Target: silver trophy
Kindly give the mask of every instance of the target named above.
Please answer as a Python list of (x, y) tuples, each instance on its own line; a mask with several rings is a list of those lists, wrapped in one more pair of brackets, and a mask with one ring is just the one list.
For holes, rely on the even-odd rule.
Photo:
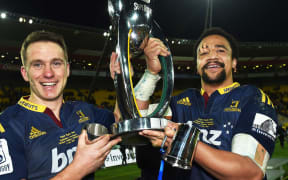
[(114, 83), (116, 89), (118, 105), (121, 113), (122, 119), (119, 123), (114, 123), (111, 128), (114, 135), (122, 137), (122, 144), (127, 145), (144, 145), (149, 143), (148, 139), (138, 135), (139, 131), (147, 129), (152, 130), (161, 130), (162, 132), (168, 121), (162, 117), (168, 107), (174, 84), (174, 74), (172, 56), (164, 57), (159, 57), (162, 68), (161, 74), (163, 81), (163, 89), (161, 98), (159, 104), (153, 112), (144, 118), (139, 111), (134, 93), (131, 70), (131, 58), (141, 54), (148, 41), (149, 37), (156, 37), (162, 40), (169, 49), (167, 42), (158, 25), (152, 18), (153, 6), (153, 0), (108, 0), (108, 11), (111, 18), (112, 26), (112, 37), (114, 34), (116, 41), (116, 50), (121, 69), (121, 74), (115, 76)]
[(163, 159), (174, 167), (176, 167), (184, 169), (191, 169), (192, 165), (192, 161), (194, 156), (195, 149), (199, 138), (200, 130), (194, 126), (193, 127), (192, 121), (188, 121), (187, 123), (183, 123), (179, 125), (178, 129), (175, 134), (171, 145), (170, 148), (168, 148), (167, 152), (163, 155)]
[(88, 123), (84, 125), (83, 128), (84, 129), (87, 131), (88, 138), (90, 141), (96, 138), (98, 138), (98, 137), (109, 133), (107, 128), (105, 126), (98, 123)]

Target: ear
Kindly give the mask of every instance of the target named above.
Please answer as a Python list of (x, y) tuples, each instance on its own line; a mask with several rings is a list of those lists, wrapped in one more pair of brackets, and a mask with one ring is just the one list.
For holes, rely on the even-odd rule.
[(237, 59), (235, 58), (233, 58), (232, 63), (232, 68), (234, 71), (235, 73), (237, 71), (237, 67), (236, 69), (237, 65)]
[(27, 72), (24, 66), (21, 66), (21, 74), (23, 78), (27, 83), (29, 80)]
[(67, 62), (66, 68), (67, 76), (68, 78), (70, 75), (70, 63)]

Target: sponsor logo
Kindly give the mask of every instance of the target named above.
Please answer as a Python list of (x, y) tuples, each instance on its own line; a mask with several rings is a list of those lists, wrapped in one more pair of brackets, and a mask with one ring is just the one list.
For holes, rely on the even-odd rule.
[(44, 131), (41, 131), (36, 128), (32, 126), (30, 132), (29, 139), (33, 139), (43, 135), (48, 134)]
[(221, 141), (218, 140), (222, 133), (222, 131), (218, 130), (209, 130), (209, 131), (206, 129), (200, 129), (201, 133), (200, 135), (200, 139), (204, 142), (217, 146), (220, 146), (221, 145)]
[(256, 113), (253, 123), (252, 127), (252, 131), (256, 132), (257, 133), (265, 136), (269, 138), (274, 141), (275, 141), (276, 137), (276, 128), (277, 126), (275, 122), (269, 117), (265, 115), (260, 113)]
[(0, 175), (3, 175), (8, 174), (13, 172), (13, 166), (10, 154), (9, 155), (8, 145), (6, 139), (0, 139)]
[(44, 112), (46, 108), (46, 106), (40, 105), (35, 104), (30, 102), (26, 100), (22, 97), (18, 102), (18, 104), (27, 109), (33, 111), (40, 112)]
[(66, 152), (62, 152), (58, 154), (58, 149), (56, 147), (51, 150), (52, 156), (52, 164), (51, 173), (57, 173), (64, 169), (66, 166), (72, 162), (74, 153), (75, 153), (77, 148), (76, 146), (69, 149), (67, 149)]
[(225, 88), (222, 88), (218, 89), (218, 91), (220, 94), (224, 94), (228, 93), (232, 90), (240, 86), (240, 84), (236, 82), (231, 85)]
[(80, 110), (75, 113), (79, 116), (79, 121), (77, 122), (82, 123), (89, 120), (89, 117), (86, 117), (84, 113)]
[(186, 106), (191, 106), (191, 105), (190, 101), (188, 97), (182, 99), (178, 101), (177, 100), (177, 104), (182, 104)]
[(224, 112), (241, 112), (241, 109), (238, 108), (239, 102), (239, 101), (232, 100), (232, 102), (230, 106), (230, 107), (224, 109)]

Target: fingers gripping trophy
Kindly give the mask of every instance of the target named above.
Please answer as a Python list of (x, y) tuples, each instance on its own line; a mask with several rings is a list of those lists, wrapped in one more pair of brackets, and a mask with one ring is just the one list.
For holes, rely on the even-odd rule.
[(163, 42), (169, 50), (167, 42), (158, 25), (153, 19), (152, 16), (153, 9), (152, 8), (154, 0), (108, 0), (108, 11), (111, 18), (112, 26), (112, 36), (115, 35), (117, 40), (116, 51), (118, 55), (117, 61), (120, 61), (121, 74), (115, 74), (114, 83), (116, 90), (118, 104), (122, 118), (121, 122), (114, 123), (111, 129), (114, 135), (122, 137), (122, 143), (126, 145), (144, 145), (149, 143), (148, 139), (139, 135), (138, 132), (146, 129), (163, 131), (166, 125), (168, 120), (162, 118), (169, 104), (169, 101), (172, 94), (174, 83), (174, 74), (172, 57), (171, 55), (164, 57), (160, 56), (161, 70), (160, 75), (163, 81), (161, 98), (159, 103), (153, 112), (144, 117), (141, 113), (137, 105), (135, 95), (132, 78), (131, 59), (136, 56), (142, 53), (148, 41), (149, 37), (155, 37), (163, 41)]

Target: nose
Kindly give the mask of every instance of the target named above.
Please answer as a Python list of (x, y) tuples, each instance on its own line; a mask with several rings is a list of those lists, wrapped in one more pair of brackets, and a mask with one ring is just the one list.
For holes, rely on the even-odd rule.
[(215, 59), (218, 58), (218, 54), (216, 49), (212, 49), (209, 54), (209, 55), (211, 59)]
[(49, 65), (45, 65), (44, 72), (44, 77), (49, 78), (50, 78), (54, 76), (54, 72), (52, 67)]

